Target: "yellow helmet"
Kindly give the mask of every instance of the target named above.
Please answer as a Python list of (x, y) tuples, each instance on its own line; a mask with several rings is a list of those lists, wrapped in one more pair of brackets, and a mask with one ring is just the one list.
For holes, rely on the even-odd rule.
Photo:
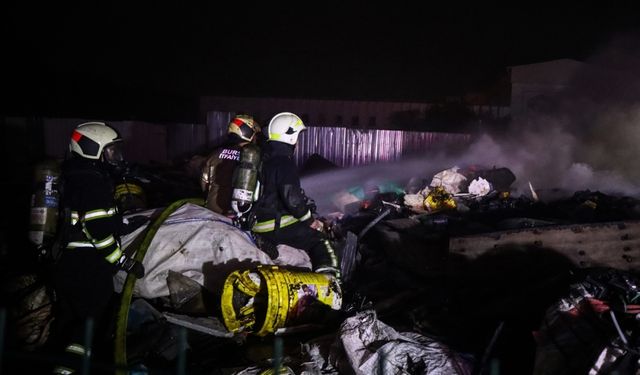
[(228, 129), (228, 134), (235, 134), (245, 141), (251, 142), (255, 138), (255, 134), (260, 130), (259, 126), (252, 116), (246, 115), (238, 115), (233, 118), (229, 124)]

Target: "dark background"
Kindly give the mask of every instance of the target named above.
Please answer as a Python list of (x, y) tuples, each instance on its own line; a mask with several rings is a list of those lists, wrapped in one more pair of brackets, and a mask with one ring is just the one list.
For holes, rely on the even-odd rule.
[[(347, 6), (324, 2), (275, 7), (275, 1), (260, 4), (242, 3), (233, 8), (212, 1), (206, 5), (171, 6), (156, 1), (122, 5), (109, 2), (62, 6), (59, 1), (42, 4), (4, 2), (0, 14), (0, 43), (2, 63), (0, 67), (0, 157), (3, 174), (0, 184), (6, 195), (5, 213), (0, 220), (0, 276), (34, 266), (35, 253), (27, 241), (33, 166), (43, 155), (42, 116), (108, 120), (137, 120), (157, 122), (197, 122), (199, 96), (208, 95), (415, 101), (441, 102), (449, 97), (484, 91), (506, 82), (506, 67), (560, 58), (589, 59), (618, 35), (639, 30), (640, 15), (631, 2), (557, 5), (544, 7), (535, 1), (522, 6), (461, 5), (447, 8), (423, 1), (416, 7), (386, 1), (374, 6), (362, 3)], [(23, 122), (5, 120), (9, 116), (25, 118)]]
[(148, 2), (120, 5), (109, 2), (64, 7), (58, 3), (4, 5), (2, 26), (3, 53), (1, 114), (162, 121), (196, 121), (197, 97), (203, 95), (259, 96), (347, 99), (432, 101), (489, 88), (505, 77), (505, 67), (559, 58), (585, 59), (604, 46), (615, 34), (637, 29), (640, 15), (629, 1), (615, 4), (544, 6), (537, 3), (515, 6), (466, 5), (443, 7), (428, 3), (410, 6), (401, 3), (373, 5), (300, 4), (296, 6), (240, 4), (232, 8), (215, 4), (174, 6)]

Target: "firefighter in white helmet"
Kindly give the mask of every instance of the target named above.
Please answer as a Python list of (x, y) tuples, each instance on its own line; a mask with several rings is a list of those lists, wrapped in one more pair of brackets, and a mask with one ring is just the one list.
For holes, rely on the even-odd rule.
[(295, 114), (288, 112), (283, 112), (275, 115), (271, 120), (267, 128), (267, 141), (262, 148), (261, 187), (260, 196), (254, 206), (255, 223), (252, 228), (253, 232), (266, 241), (274, 245), (285, 244), (306, 251), (310, 257), (314, 271), (331, 273), (339, 277), (338, 261), (334, 251), (328, 240), (323, 233), (313, 228), (319, 224), (312, 214), (313, 206), (301, 188), (299, 175), (293, 159), (293, 155), (300, 133), (306, 129), (302, 120)]
[(55, 344), (61, 351), (61, 363), (54, 369), (54, 373), (68, 373), (77, 369), (86, 350), (84, 346), (84, 333), (86, 320), (93, 319), (96, 331), (108, 326), (110, 317), (107, 312), (114, 294), (113, 285), (113, 274), (122, 268), (139, 278), (144, 275), (144, 268), (122, 252), (119, 235), (123, 220), (117, 209), (114, 196), (115, 176), (123, 170), (122, 139), (116, 130), (100, 121), (79, 124), (72, 133), (69, 146), (71, 156), (64, 161), (61, 176), (63, 188), (62, 206), (67, 218), (60, 233), (63, 249), (60, 258), (54, 266), (53, 279), (56, 296), (56, 318), (53, 334)]

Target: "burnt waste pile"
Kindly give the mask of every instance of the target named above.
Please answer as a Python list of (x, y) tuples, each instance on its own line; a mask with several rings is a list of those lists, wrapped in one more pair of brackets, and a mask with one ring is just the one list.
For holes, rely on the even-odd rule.
[(561, 190), (536, 191), (530, 184), (528, 193), (515, 197), (511, 186), (517, 177), (507, 168), (453, 167), (434, 174), (432, 178), (413, 178), (403, 187), (381, 184), (361, 194), (353, 188), (340, 192), (333, 201), (342, 209), (334, 225), (337, 233), (358, 232), (358, 261), (347, 289), (360, 308), (368, 303), (381, 320), (399, 330), (413, 332), (433, 338), (467, 360), (473, 372), (537, 373), (636, 373), (638, 357), (638, 261), (640, 254), (640, 200), (631, 197), (610, 195), (597, 191), (578, 191), (571, 194)]
[[(341, 280), (309, 271), (309, 259), (302, 251), (286, 247), (268, 248), (227, 219), (202, 207), (196, 200), (181, 200), (161, 210), (137, 208), (125, 217), (132, 223), (143, 223), (123, 237), (123, 247), (138, 246), (137, 254), (148, 272), (129, 287), (125, 273), (114, 276), (119, 309), (114, 335), (99, 338), (111, 345), (117, 366), (94, 363), (91, 368), (147, 373), (232, 374), (261, 374), (277, 369), (283, 373), (308, 374), (492, 374), (638, 373), (639, 345), (640, 281), (637, 273), (640, 256), (640, 200), (592, 191), (537, 190), (531, 185), (517, 197), (513, 186), (518, 176), (506, 167), (456, 166), (427, 175), (414, 177), (404, 183), (364, 181), (334, 193), (318, 218), (340, 258)], [(5, 369), (24, 368), (24, 358), (50, 355), (45, 351), (49, 327), (55, 314), (45, 280), (40, 273), (3, 283), (3, 294), (19, 301), (7, 309), (11, 329), (7, 337)], [(164, 192), (161, 181), (172, 176), (151, 172), (137, 184), (160, 186), (150, 200), (169, 201), (192, 194), (192, 185), (177, 183)], [(316, 166), (307, 165), (309, 172), (337, 168), (319, 159)]]

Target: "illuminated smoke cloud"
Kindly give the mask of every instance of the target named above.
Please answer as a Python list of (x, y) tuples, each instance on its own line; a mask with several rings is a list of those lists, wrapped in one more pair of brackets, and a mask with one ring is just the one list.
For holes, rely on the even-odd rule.
[(424, 178), (427, 184), (435, 172), (455, 166), (507, 167), (515, 173), (514, 194), (528, 194), (528, 182), (541, 191), (559, 189), (568, 194), (582, 190), (601, 191), (605, 193), (639, 196), (640, 189), (640, 49), (634, 48), (640, 40), (636, 35), (623, 35), (613, 39), (595, 55), (586, 61), (585, 68), (576, 74), (568, 89), (553, 97), (553, 111), (535, 114), (511, 123), (505, 131), (478, 135), (466, 151), (460, 154), (433, 151), (420, 157), (397, 163), (381, 164), (328, 172), (303, 179), (303, 186), (309, 195), (316, 200), (321, 214), (336, 210), (331, 203), (331, 196), (340, 190), (392, 180), (402, 186), (412, 177)]

